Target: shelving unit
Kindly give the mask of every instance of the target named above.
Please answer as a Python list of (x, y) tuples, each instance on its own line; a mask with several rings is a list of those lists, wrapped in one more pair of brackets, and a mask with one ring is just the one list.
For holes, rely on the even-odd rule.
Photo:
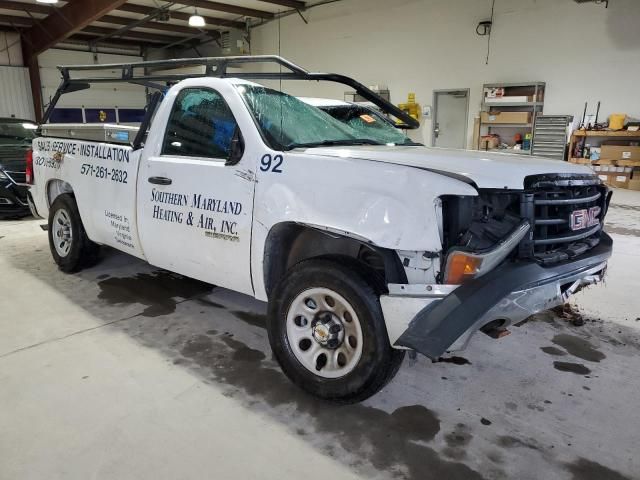
[[(610, 186), (640, 191), (640, 131), (577, 130), (572, 133), (569, 145), (569, 162), (587, 165), (593, 169), (601, 180)], [(591, 144), (591, 148), (600, 147), (600, 158), (596, 160), (586, 158), (574, 157), (576, 146), (581, 147), (582, 142)], [(606, 142), (612, 139), (616, 142)], [(605, 150), (605, 146), (610, 147)]]
[[(577, 158), (573, 156), (576, 144), (584, 139), (586, 143), (586, 138), (592, 138), (596, 140), (599, 146), (605, 141), (612, 138), (619, 139), (634, 139), (640, 141), (640, 131), (630, 132), (632, 131), (619, 131), (597, 130), (576, 130), (572, 133), (569, 145), (569, 161), (575, 163), (592, 164), (592, 160), (581, 158)], [(601, 162), (609, 161), (609, 159), (602, 158)]]
[[(535, 120), (537, 116), (543, 113), (545, 88), (546, 84), (542, 82), (524, 82), (520, 83), (492, 83), (483, 85), (483, 99), (481, 111), (489, 114), (503, 112), (525, 112), (530, 113), (530, 121), (523, 123), (499, 123), (480, 121), (480, 136), (491, 134), (496, 134), (500, 136), (502, 142), (512, 145), (515, 134), (519, 132), (524, 140), (526, 134), (531, 134), (533, 146)], [(486, 90), (500, 88), (504, 89), (504, 97), (529, 97), (531, 101), (496, 101), (486, 97)], [(532, 147), (528, 150), (499, 150), (517, 154), (531, 155)]]

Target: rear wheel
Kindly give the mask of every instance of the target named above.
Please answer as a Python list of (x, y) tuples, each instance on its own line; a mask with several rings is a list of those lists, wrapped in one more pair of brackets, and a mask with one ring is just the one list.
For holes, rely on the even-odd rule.
[(90, 240), (86, 235), (74, 197), (69, 194), (62, 194), (57, 197), (50, 208), (48, 233), (50, 249), (54, 260), (61, 270), (68, 273), (72, 273), (84, 267), (94, 264), (97, 259), (99, 251), (99, 246)]
[(270, 303), (269, 314), (269, 338), (273, 351), (285, 374), (295, 383), (312, 394), (322, 398), (350, 403), (364, 400), (379, 391), (396, 373), (404, 356), (404, 351), (391, 349), (377, 293), (359, 274), (341, 264), (327, 260), (309, 260), (294, 266), (277, 288)]

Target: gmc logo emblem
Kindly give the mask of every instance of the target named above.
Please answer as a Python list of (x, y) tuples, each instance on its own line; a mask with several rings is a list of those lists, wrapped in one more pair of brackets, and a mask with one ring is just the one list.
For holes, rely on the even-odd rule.
[(575, 210), (571, 213), (570, 220), (570, 227), (572, 231), (580, 230), (594, 226), (599, 225), (600, 222), (598, 218), (601, 212), (601, 207), (595, 206), (588, 209)]

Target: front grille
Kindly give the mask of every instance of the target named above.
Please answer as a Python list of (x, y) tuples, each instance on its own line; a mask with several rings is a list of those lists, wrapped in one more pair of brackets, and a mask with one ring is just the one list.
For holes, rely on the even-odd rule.
[(572, 258), (585, 252), (598, 244), (609, 199), (608, 189), (595, 176), (565, 177), (560, 176), (552, 177), (529, 177), (526, 183), (528, 187), (522, 196), (520, 208), (522, 217), (527, 218), (533, 227), (529, 237), (523, 241), (520, 247), (520, 256), (534, 258), (543, 263), (554, 263)]

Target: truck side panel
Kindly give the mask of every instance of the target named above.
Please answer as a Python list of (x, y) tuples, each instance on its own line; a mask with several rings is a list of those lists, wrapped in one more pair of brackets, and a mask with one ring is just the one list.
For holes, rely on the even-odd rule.
[[(438, 225), (436, 199), (441, 195), (449, 194), (473, 196), (478, 193), (468, 184), (427, 171), (368, 161), (355, 161), (349, 158), (324, 157), (297, 152), (273, 153), (273, 158), (278, 158), (278, 169), (281, 173), (274, 174), (273, 169), (261, 169), (258, 173), (254, 217), (252, 269), (257, 298), (265, 300), (267, 296), (264, 280), (264, 257), (267, 238), (272, 228), (280, 223), (287, 222), (313, 226), (391, 250), (439, 252), (442, 248)], [(406, 192), (415, 192), (411, 202), (407, 201)]]
[(139, 239), (136, 215), (136, 180), (139, 162), (139, 152), (134, 152), (131, 147), (106, 143), (43, 137), (34, 140), (33, 162), (35, 183), (31, 189), (31, 193), (39, 213), (46, 218), (57, 193), (70, 191), (74, 195), (88, 237), (94, 242), (110, 246), (140, 258), (144, 258)]

